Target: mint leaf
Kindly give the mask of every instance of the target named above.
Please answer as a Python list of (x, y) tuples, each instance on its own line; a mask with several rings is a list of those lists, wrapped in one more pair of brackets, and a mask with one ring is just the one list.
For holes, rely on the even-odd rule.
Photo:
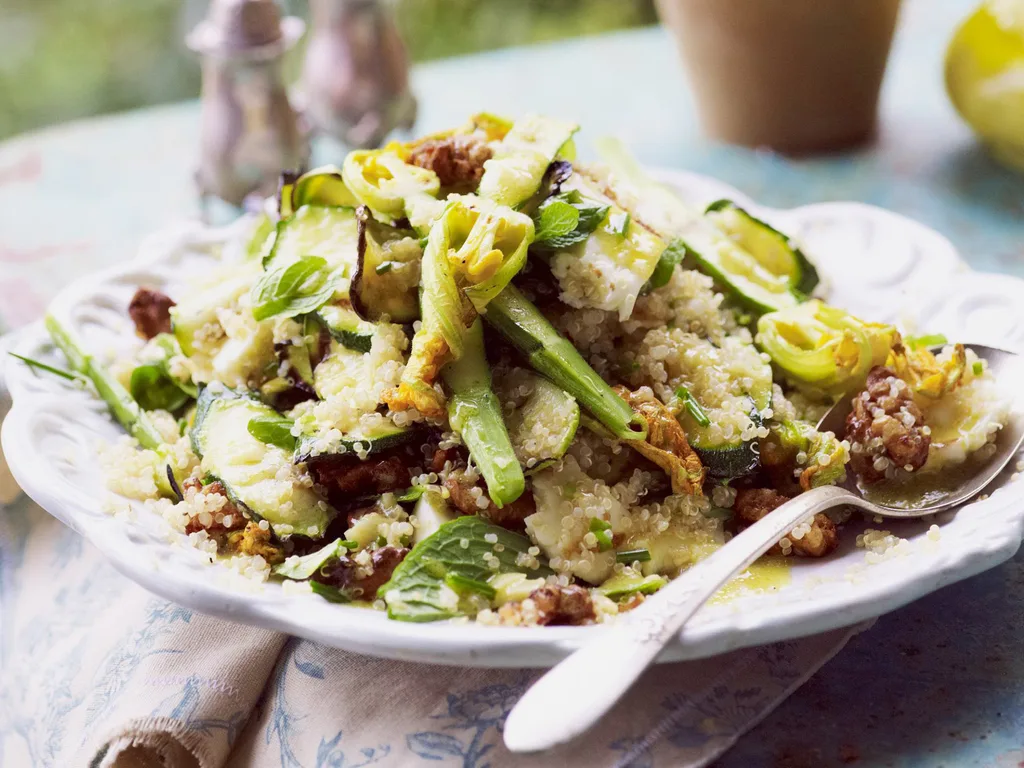
[[(584, 197), (576, 190), (571, 190), (550, 198), (540, 207), (534, 246), (544, 250), (563, 250), (584, 241), (589, 235), (595, 231), (608, 214), (610, 206)], [(544, 211), (551, 209), (558, 211), (562, 223), (561, 232), (554, 228), (547, 232), (542, 225)], [(575, 222), (572, 228), (566, 228), (565, 224), (572, 218), (565, 209), (572, 209), (575, 213)]]
[[(533, 545), (529, 538), (489, 522), (477, 516), (464, 516), (443, 524), (436, 532), (419, 542), (398, 566), (389, 581), (377, 591), (387, 603), (389, 618), (406, 621), (421, 622), (445, 619), (464, 614), (468, 606), (453, 603), (444, 595), (471, 587), (476, 583), (485, 583), (491, 575), (509, 572), (523, 572), (530, 578), (549, 575), (552, 571), (544, 565), (537, 569), (528, 569), (517, 564), (517, 559)], [(488, 561), (497, 561), (497, 568), (490, 567)], [(488, 535), (492, 536), (493, 542), (486, 541)]]
[(158, 363), (152, 363), (139, 366), (132, 371), (129, 388), (132, 396), (144, 410), (164, 410), (172, 412), (178, 410), (193, 398), (167, 373), (164, 366)]
[(315, 256), (304, 256), (287, 266), (265, 273), (253, 287), (251, 294), (253, 315), (257, 322), (278, 315), (290, 317), (314, 311), (332, 298), (337, 286), (337, 277), (330, 274), (325, 259)]
[(535, 240), (544, 241), (567, 234), (575, 230), (579, 221), (579, 211), (567, 202), (552, 198), (540, 207), (535, 224)]
[(677, 265), (681, 263), (686, 256), (687, 250), (682, 240), (676, 239), (669, 243), (661, 255), (654, 271), (644, 287), (644, 292), (663, 287), (669, 282)]
[(279, 416), (256, 416), (248, 422), (247, 429), (251, 436), (263, 443), (273, 445), (288, 451), (293, 451), (296, 443), (296, 437), (291, 434), (292, 420)]

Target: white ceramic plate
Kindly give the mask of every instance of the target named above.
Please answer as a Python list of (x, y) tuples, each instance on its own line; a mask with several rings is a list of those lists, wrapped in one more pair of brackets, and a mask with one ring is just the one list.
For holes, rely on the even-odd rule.
[[(490, 628), (468, 623), (409, 624), (387, 620), (383, 613), (330, 604), (313, 595), (286, 595), (276, 583), (245, 591), (227, 567), (207, 564), (199, 552), (180, 543), (162, 520), (138, 507), (132, 516), (110, 516), (96, 457), (96, 443), (121, 433), (98, 400), (50, 375), (36, 375), (22, 364), (7, 364), (7, 381), (15, 404), (3, 427), (3, 447), (16, 479), (35, 501), (95, 544), (120, 570), (152, 592), (197, 610), (309, 638), (329, 645), (374, 655), (429, 662), (486, 666), (547, 666), (571, 652), (600, 627)], [(940, 518), (941, 535), (936, 542), (924, 535), (931, 521), (877, 524), (911, 540), (910, 552), (870, 566), (853, 541), (864, 525), (854, 523), (843, 532), (841, 549), (826, 561), (794, 560), (790, 582), (774, 591), (753, 593), (702, 608), (664, 655), (664, 661), (700, 657), (845, 626), (890, 611), (940, 587), (992, 567), (1014, 555), (1024, 534), (1024, 484), (1010, 482), (1009, 469), (991, 496)], [(830, 300), (868, 319), (894, 321), (961, 340), (1024, 350), (1024, 280), (969, 272), (946, 239), (921, 225), (886, 211), (858, 204), (829, 202), (781, 212), (756, 206), (737, 191), (709, 179), (679, 172), (661, 174), (695, 204), (729, 196), (801, 241), (831, 287)], [(137, 343), (124, 309), (137, 284), (163, 286), (173, 297), (184, 276), (212, 260), (229, 231), (204, 229), (195, 224), (161, 235), (145, 249), (149, 256), (76, 283), (57, 298), (54, 310), (79, 329), (90, 348), (98, 352)], [(21, 333), (14, 351), (60, 364), (39, 324)]]

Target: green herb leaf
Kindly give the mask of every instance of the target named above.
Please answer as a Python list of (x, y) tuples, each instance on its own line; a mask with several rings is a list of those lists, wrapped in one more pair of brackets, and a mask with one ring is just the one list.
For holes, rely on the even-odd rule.
[(400, 503), (417, 501), (424, 493), (424, 489), (423, 486), (413, 486), (401, 492), (396, 494), (395, 500)]
[(631, 216), (627, 211), (622, 211), (614, 214), (609, 217), (609, 230), (615, 234), (624, 237), (626, 236), (631, 220)]
[(611, 523), (595, 517), (590, 519), (589, 530), (597, 537), (599, 551), (604, 552), (614, 547), (611, 532)]
[(709, 417), (685, 385), (681, 386), (676, 389), (675, 394), (683, 403), (687, 410), (695, 421), (702, 427), (708, 427), (711, 423)]
[(88, 379), (80, 374), (63, 370), (13, 352), (8, 352), (9, 355), (19, 360), (34, 369), (38, 369), (53, 374), (70, 381), (85, 381)]
[(459, 594), (472, 593), (480, 594), (490, 600), (496, 596), (496, 590), (488, 583), (467, 577), (457, 573), (445, 573), (444, 580), (446, 584)]
[(289, 557), (283, 562), (272, 567), (273, 574), (292, 580), (303, 580), (308, 579), (318, 572), (322, 567), (331, 561), (338, 558), (343, 547), (343, 542), (340, 538), (316, 551), (306, 555)]
[(252, 419), (248, 422), (247, 429), (251, 436), (264, 443), (276, 446), (287, 451), (293, 451), (296, 443), (296, 437), (291, 434), (292, 421), (284, 417), (272, 416), (260, 416)]
[(651, 560), (651, 555), (648, 549), (644, 548), (629, 550), (624, 550), (616, 553), (616, 560), (618, 563), (629, 564), (636, 562), (646, 562)]
[[(528, 569), (517, 564), (517, 559), (533, 545), (529, 539), (476, 516), (464, 516), (444, 524), (435, 532), (418, 543), (395, 570), (390, 580), (377, 591), (387, 601), (389, 618), (406, 621), (423, 622), (450, 618), (464, 613), (468, 607), (449, 603), (444, 594), (451, 588), (447, 582), (450, 575), (481, 582), (498, 573), (521, 572), (532, 578), (550, 575), (550, 568)], [(497, 540), (489, 542), (486, 538), (490, 534)], [(496, 562), (497, 568), (490, 567)]]
[[(611, 207), (585, 198), (575, 189), (549, 198), (540, 206), (535, 223), (537, 229), (533, 246), (546, 250), (563, 250), (585, 240), (601, 224)], [(560, 226), (551, 228), (548, 232), (543, 222), (545, 211), (554, 209), (555, 213), (551, 214), (553, 224), (556, 220)], [(574, 216), (575, 220), (571, 228), (565, 229)], [(567, 213), (571, 207), (575, 214)]]
[(565, 235), (575, 230), (579, 221), (579, 211), (569, 203), (555, 198), (551, 198), (539, 208), (537, 217), (535, 221), (535, 240), (542, 241)]
[(144, 410), (156, 410), (177, 411), (193, 398), (182, 389), (178, 382), (168, 374), (165, 367), (158, 363), (150, 363), (136, 367), (131, 374), (129, 390), (132, 396)]
[(252, 289), (252, 309), (254, 318), (258, 321), (274, 316), (292, 317), (301, 314), (315, 311), (333, 297), (337, 286), (337, 278), (330, 274), (326, 260), (316, 256), (305, 256), (282, 268), (272, 270), (264, 274)]
[(922, 348), (930, 348), (944, 345), (948, 343), (948, 339), (943, 334), (931, 334), (918, 336), (904, 337), (904, 341), (906, 345), (913, 349)]
[(645, 292), (663, 287), (669, 282), (675, 269), (685, 258), (687, 251), (686, 247), (682, 240), (677, 239), (670, 242), (660, 256), (654, 271), (644, 287)]
[(712, 505), (702, 512), (704, 516), (710, 519), (730, 519), (733, 515), (733, 510), (729, 508), (725, 508)]
[(343, 591), (335, 587), (316, 581), (309, 581), (310, 587), (312, 592), (319, 595), (330, 602), (335, 603), (348, 603), (352, 601)]

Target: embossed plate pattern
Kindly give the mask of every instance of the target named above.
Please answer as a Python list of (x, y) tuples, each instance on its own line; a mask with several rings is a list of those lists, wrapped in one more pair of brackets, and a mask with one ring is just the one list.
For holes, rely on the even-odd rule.
[[(3, 427), (3, 448), (17, 480), (34, 500), (98, 547), (125, 574), (156, 594), (201, 611), (301, 636), (333, 646), (374, 655), (429, 662), (486, 666), (546, 666), (558, 661), (600, 628), (551, 627), (527, 629), (480, 627), (470, 623), (407, 624), (388, 620), (379, 612), (329, 604), (313, 595), (285, 595), (277, 584), (250, 590), (223, 565), (211, 565), (156, 516), (137, 506), (130, 516), (108, 514), (95, 445), (121, 434), (97, 399), (52, 376), (37, 375), (22, 365), (8, 363), (5, 376), (15, 404)], [(690, 174), (665, 172), (660, 176), (696, 205), (720, 197), (731, 197), (800, 240), (828, 283), (830, 300), (868, 319), (901, 322), (905, 327), (1020, 350), (1024, 347), (1024, 282), (1013, 277), (969, 272), (946, 239), (922, 225), (878, 208), (852, 203), (825, 203), (784, 211), (761, 208), (721, 182)], [(869, 566), (853, 542), (862, 524), (853, 524), (843, 533), (841, 549), (827, 561), (795, 561), (790, 583), (771, 591), (752, 593), (705, 606), (666, 650), (662, 661), (696, 658), (844, 626), (890, 611), (936, 589), (1001, 563), (1016, 551), (1024, 534), (1024, 484), (1010, 482), (1010, 469), (987, 498), (940, 517), (941, 537), (933, 542), (924, 535), (931, 521), (877, 524), (913, 541), (911, 553)], [(146, 257), (75, 283), (55, 300), (54, 310), (78, 329), (91, 349), (100, 352), (136, 343), (124, 309), (137, 284), (163, 286), (173, 295), (188, 273), (209, 263), (231, 232), (186, 225), (157, 236), (147, 243)], [(19, 334), (14, 351), (60, 363), (39, 323)]]

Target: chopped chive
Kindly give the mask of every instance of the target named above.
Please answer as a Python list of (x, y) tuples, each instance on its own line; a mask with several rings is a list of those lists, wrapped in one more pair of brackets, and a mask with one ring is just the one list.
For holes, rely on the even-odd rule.
[(597, 539), (599, 551), (604, 552), (614, 547), (611, 532), (611, 524), (599, 518), (591, 518), (589, 526), (590, 532), (594, 534)]
[(344, 548), (350, 550), (354, 550), (359, 548), (359, 544), (355, 541), (345, 540), (339, 540), (339, 545)]
[(391, 270), (393, 266), (393, 262), (388, 261), (378, 264), (375, 268), (375, 273), (378, 275), (382, 275), (387, 273)]
[(319, 595), (328, 601), (334, 603), (346, 603), (351, 602), (350, 598), (341, 590), (335, 587), (316, 581), (309, 581), (310, 587), (312, 592)]
[(974, 361), (972, 368), (974, 375), (979, 376), (983, 374), (984, 369), (984, 365), (982, 361)]
[(948, 343), (948, 339), (942, 334), (932, 334), (926, 335), (907, 337), (904, 340), (909, 347), (914, 348), (929, 348), (944, 345)]
[(690, 392), (686, 386), (681, 386), (676, 389), (675, 395), (681, 400), (692, 417), (702, 427), (707, 427), (711, 424), (710, 419), (706, 413)]
[(625, 564), (629, 564), (635, 562), (646, 562), (651, 560), (651, 555), (648, 549), (644, 548), (638, 548), (640, 549), (626, 550), (616, 553), (616, 562)]
[(445, 575), (444, 579), (445, 583), (457, 593), (462, 594), (469, 592), (477, 593), (490, 600), (496, 596), (496, 590), (490, 585), (485, 582), (461, 575), (457, 573), (450, 572)]
[(75, 381), (84, 380), (84, 377), (78, 374), (54, 367), (36, 360), (21, 355), (13, 352), (8, 352), (9, 355), (21, 361), (33, 369), (37, 368), (61, 377), (70, 381)]

